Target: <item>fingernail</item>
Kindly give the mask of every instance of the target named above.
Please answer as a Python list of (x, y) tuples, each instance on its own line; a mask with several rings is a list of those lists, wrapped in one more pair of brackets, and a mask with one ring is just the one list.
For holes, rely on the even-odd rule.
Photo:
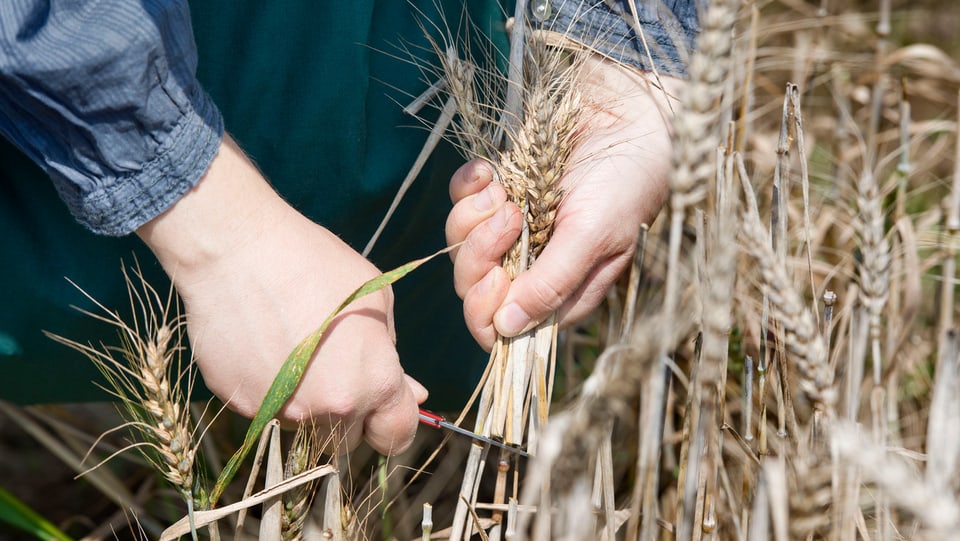
[(476, 294), (481, 297), (485, 297), (491, 289), (495, 286), (497, 278), (497, 269), (493, 268), (474, 286)]
[(481, 160), (477, 165), (477, 166), (474, 170), (475, 174), (472, 182), (478, 182), (482, 180), (486, 180), (489, 178), (496, 178), (496, 170), (488, 162)]
[(513, 336), (523, 331), (530, 324), (530, 317), (517, 303), (511, 303), (499, 311), (495, 316), (495, 321), (497, 329), (503, 334), (509, 336)]
[(475, 209), (479, 211), (485, 211), (493, 207), (493, 200), (491, 192), (491, 186), (487, 186), (486, 188), (475, 195), (473, 202)]

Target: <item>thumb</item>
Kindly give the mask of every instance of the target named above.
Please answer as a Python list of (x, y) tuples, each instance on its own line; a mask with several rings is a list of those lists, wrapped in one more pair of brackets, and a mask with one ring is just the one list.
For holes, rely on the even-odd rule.
[(404, 374), (405, 381), (412, 393), (417, 404), (421, 404), (426, 401), (429, 395), (427, 389), (414, 378), (406, 374)]
[(501, 335), (511, 337), (530, 329), (563, 306), (580, 287), (592, 270), (592, 266), (589, 260), (589, 244), (578, 235), (570, 234), (565, 235), (559, 229), (530, 268), (520, 273), (511, 284), (506, 298), (494, 316), (494, 325)]
[(418, 424), (417, 407), (419, 397), (415, 393), (410, 383), (411, 379), (405, 378), (398, 390), (399, 396), (391, 403), (375, 411), (364, 420), (364, 437), (373, 449), (385, 455), (396, 455), (406, 450), (413, 442)]

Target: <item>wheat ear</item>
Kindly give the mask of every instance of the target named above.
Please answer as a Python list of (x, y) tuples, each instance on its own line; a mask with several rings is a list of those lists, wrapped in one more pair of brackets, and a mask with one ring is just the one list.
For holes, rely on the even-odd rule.
[[(304, 526), (316, 494), (316, 480), (299, 486), (283, 494), (282, 500), (283, 504), (281, 519), (281, 536), (284, 541), (290, 541), (302, 539), (304, 534)], [(298, 426), (286, 459), (283, 475), (283, 479), (289, 479), (308, 471), (318, 466), (320, 460), (322, 447), (316, 429), (307, 422), (301, 422)]]
[(834, 386), (833, 375), (827, 362), (827, 351), (812, 314), (803, 304), (799, 294), (793, 286), (782, 261), (778, 259), (772, 249), (768, 232), (760, 220), (755, 196), (743, 163), (738, 161), (738, 168), (747, 206), (742, 215), (743, 225), (740, 229), (739, 237), (744, 244), (745, 249), (755, 260), (761, 273), (763, 290), (770, 300), (772, 317), (783, 327), (786, 352), (798, 372), (799, 387), (828, 417), (832, 417), (836, 400), (836, 390)]
[(108, 309), (88, 295), (106, 315), (84, 313), (114, 326), (119, 330), (121, 346), (103, 346), (99, 348), (47, 333), (51, 338), (81, 352), (95, 364), (112, 388), (107, 390), (121, 401), (129, 423), (139, 442), (134, 444), (182, 496), (190, 509), (205, 507), (203, 494), (195, 484), (194, 463), (199, 443), (195, 441), (188, 404), (193, 372), (182, 366), (180, 357), (183, 351), (180, 342), (185, 323), (184, 318), (171, 315), (172, 291), (165, 303), (136, 268), (133, 279), (124, 268), (123, 272), (134, 317), (130, 325), (117, 313)]
[[(740, 2), (736, 0), (721, 0), (710, 3), (703, 15), (702, 31), (697, 41), (697, 49), (691, 58), (688, 70), (690, 77), (684, 92), (680, 114), (676, 115), (674, 123), (674, 145), (673, 172), (670, 178), (670, 214), (669, 266), (678, 264), (682, 228), (687, 209), (701, 201), (709, 191), (709, 182), (713, 173), (712, 157), (720, 136), (721, 100), (730, 72), (732, 45), (732, 35)], [(665, 308), (669, 315), (678, 294), (676, 284), (668, 279), (666, 287), (667, 294)]]

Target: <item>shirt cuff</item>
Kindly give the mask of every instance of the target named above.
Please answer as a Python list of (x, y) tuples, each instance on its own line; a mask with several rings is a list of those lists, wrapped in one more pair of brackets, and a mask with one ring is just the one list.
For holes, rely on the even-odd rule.
[(559, 33), (618, 62), (649, 72), (654, 68), (661, 74), (686, 77), (686, 64), (700, 30), (695, 0), (676, 0), (634, 1), (641, 32), (637, 32), (629, 0), (596, 0), (585, 2), (574, 2), (567, 0), (529, 0), (529, 16), (535, 27)]
[(140, 0), (88, 0), (78, 3), (65, 2), (52, 6), (44, 0), (3, 0), (0, 4), (0, 131), (50, 175), (59, 193), (78, 222), (97, 233), (107, 235), (126, 235), (167, 209), (200, 180), (217, 151), (224, 130), (221, 115), (195, 77), (197, 54), (186, 0), (147, 2)]
[(127, 235), (168, 209), (199, 182), (217, 153), (224, 131), (222, 116), (210, 97), (199, 85), (195, 85), (190, 97), (192, 108), (187, 110), (167, 135), (154, 157), (134, 173), (101, 180), (93, 190), (78, 192), (72, 183), (61, 183), (54, 177), (58, 191), (77, 221), (95, 233), (112, 236)]

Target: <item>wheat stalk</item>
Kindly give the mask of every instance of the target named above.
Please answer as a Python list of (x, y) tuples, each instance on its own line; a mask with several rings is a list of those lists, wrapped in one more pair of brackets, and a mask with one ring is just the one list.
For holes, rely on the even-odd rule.
[[(521, 237), (505, 256), (502, 265), (512, 279), (530, 266), (549, 240), (563, 193), (559, 183), (570, 161), (581, 123), (582, 100), (574, 82), (580, 66), (578, 55), (550, 48), (541, 32), (530, 32), (523, 20), (518, 20), (513, 26), (514, 38), (522, 34), (523, 53), (520, 57), (519, 80), (490, 80), (490, 72), (481, 71), (485, 89), (506, 90), (507, 96), (476, 92), (476, 68), (474, 62), (460, 59), (454, 47), (434, 44), (447, 85), (447, 90), (457, 103), (458, 117), (454, 134), (467, 156), (485, 158), (495, 167), (497, 179), (504, 187), (510, 201), (522, 209), (525, 221)], [(477, 433), (502, 437), (506, 443), (535, 449), (539, 427), (546, 423), (556, 346), (556, 319), (551, 317), (530, 331), (513, 338), (498, 337), (479, 391), (480, 399), (476, 428)], [(465, 534), (470, 508), (475, 505), (486, 452), (475, 446), (469, 455), (451, 536), (454, 540)], [(505, 504), (507, 468), (501, 468), (497, 476), (494, 505)], [(498, 118), (486, 113), (499, 108), (504, 112)], [(507, 464), (509, 455), (502, 452), (499, 462)], [(510, 71), (517, 77), (516, 65)], [(508, 107), (519, 98), (519, 104)]]
[[(734, 157), (723, 150), (717, 150), (716, 183), (717, 218), (711, 221), (709, 234), (705, 225), (700, 225), (698, 234), (701, 257), (698, 290), (701, 296), (701, 350), (691, 371), (692, 384), (688, 402), (690, 425), (685, 427), (681, 459), (682, 468), (677, 482), (679, 498), (675, 523), (678, 529), (678, 539), (686, 539), (692, 536), (690, 529), (699, 523), (705, 531), (716, 524), (716, 506), (720, 499), (719, 486), (722, 463), (722, 434), (720, 430), (725, 418), (724, 406), (729, 342), (728, 337), (732, 319), (732, 298), (736, 274), (736, 215), (737, 201), (732, 183)], [(697, 453), (690, 455), (690, 438), (703, 438), (693, 444), (694, 449), (703, 449), (702, 459)], [(686, 483), (687, 477), (694, 482)]]

